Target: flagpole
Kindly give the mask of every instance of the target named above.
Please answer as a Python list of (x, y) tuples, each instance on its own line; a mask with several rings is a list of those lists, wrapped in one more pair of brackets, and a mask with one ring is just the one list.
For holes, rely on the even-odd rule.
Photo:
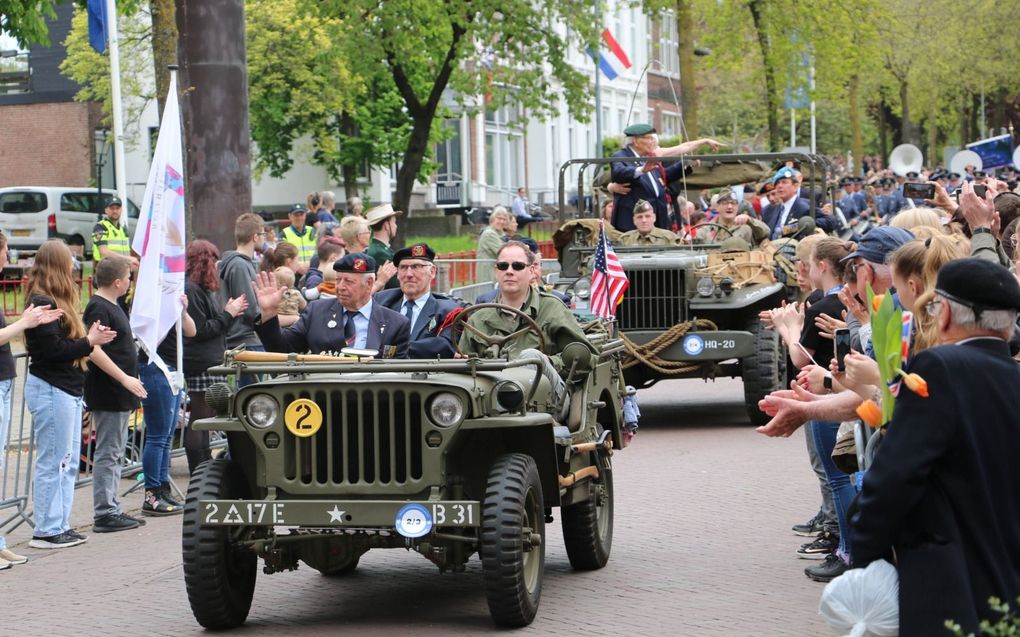
[[(176, 367), (177, 373), (176, 377), (180, 383), (180, 387), (184, 388), (183, 359), (183, 328), (182, 324), (183, 320), (183, 316), (178, 316), (176, 323), (176, 338), (177, 342), (176, 357)], [(167, 66), (170, 74), (169, 80), (170, 86), (177, 87), (177, 81), (178, 65), (175, 64)], [(176, 91), (168, 91), (168, 98), (170, 93), (177, 95)], [(185, 164), (182, 163), (182, 169)]]
[[(595, 82), (595, 96), (596, 146), (594, 150), (594, 157), (599, 158), (603, 156), (601, 99), (601, 73), (599, 63), (601, 44), (599, 41), (596, 45), (594, 60)], [(601, 26), (600, 4), (601, 0), (595, 0), (594, 4), (595, 18), (595, 26)], [(581, 202), (579, 202), (579, 209), (581, 206)]]
[[(114, 156), (115, 182), (118, 198), (125, 202), (125, 209), (127, 209), (126, 175), (125, 168), (123, 136), (122, 98), (120, 80), (120, 66), (116, 0), (105, 0), (109, 33), (110, 65), (111, 76), (112, 110), (114, 134)], [(121, 225), (126, 225), (127, 214), (121, 217)]]

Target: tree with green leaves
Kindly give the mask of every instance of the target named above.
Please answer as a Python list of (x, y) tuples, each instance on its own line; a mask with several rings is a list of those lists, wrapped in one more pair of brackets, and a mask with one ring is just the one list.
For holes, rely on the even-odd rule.
[[(404, 125), (393, 130), (362, 130), (359, 135), (389, 135), (401, 152), (394, 205), (406, 211), (415, 181), (424, 179), (430, 171), (427, 161), (435, 141), (440, 138), (443, 120), (448, 113), (443, 101), (449, 99), (470, 112), (512, 103), (522, 106), (526, 116), (541, 118), (554, 114), (562, 98), (575, 119), (587, 122), (591, 92), (590, 75), (569, 65), (568, 54), (595, 41), (598, 33), (589, 0), (480, 0), (471, 4), (447, 1), (424, 3), (417, 0), (396, 0), (380, 3), (374, 0), (305, 0), (309, 5), (344, 22), (346, 31), (343, 41), (353, 54), (348, 58), (355, 76), (371, 78), (378, 95), (398, 95)], [(481, 98), (484, 94), (490, 101), (487, 106)]]
[(25, 46), (31, 43), (49, 44), (48, 27), (45, 20), (56, 17), (54, 7), (59, 0), (0, 0), (0, 32), (5, 32), (18, 41), (19, 45)]

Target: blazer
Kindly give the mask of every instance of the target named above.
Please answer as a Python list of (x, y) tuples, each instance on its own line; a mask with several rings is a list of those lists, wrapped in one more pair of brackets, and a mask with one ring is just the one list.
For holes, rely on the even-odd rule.
[[(679, 178), (685, 172), (685, 167), (681, 160), (663, 164), (666, 176), (666, 184), (661, 182), (661, 172), (657, 171), (651, 174), (637, 174), (636, 170), (643, 164), (632, 162), (614, 161), (611, 165), (612, 169), (611, 174), (613, 182), (629, 185), (631, 189), (627, 195), (614, 195), (613, 219), (612, 224), (618, 231), (625, 232), (636, 228), (633, 222), (633, 209), (638, 200), (645, 200), (651, 203), (656, 213), (656, 226), (665, 229), (671, 229), (666, 187), (669, 183)], [(613, 154), (612, 157), (631, 158), (639, 156), (628, 146)], [(657, 193), (652, 184), (652, 179), (656, 179)]]
[[(771, 239), (782, 238), (782, 228), (778, 227), (783, 212), (783, 203), (766, 206), (762, 214), (762, 221), (769, 226)], [(811, 215), (811, 207), (808, 201), (798, 196), (794, 202), (785, 224), (794, 224), (802, 217)], [(836, 230), (837, 222), (833, 217), (819, 213), (815, 218), (816, 226), (827, 232)]]
[[(409, 337), (408, 358), (417, 359), (454, 358), (453, 330), (452, 325), (444, 326), (450, 314), (460, 310), (463, 306), (447, 296), (431, 293), (426, 301), (415, 322), (410, 328)], [(400, 289), (378, 291), (374, 297), (374, 302), (402, 315), (404, 296)]]
[[(347, 318), (344, 308), (336, 298), (324, 298), (310, 302), (296, 323), (282, 330), (276, 317), (264, 322), (257, 322), (255, 329), (266, 350), (274, 352), (338, 352), (347, 346), (344, 340), (344, 329)], [(405, 317), (377, 303), (373, 303), (365, 348), (378, 350), (380, 358), (407, 358), (410, 322)]]
[(893, 548), (899, 577), (900, 635), (904, 637), (944, 634), (943, 622), (949, 618), (960, 624), (964, 633), (977, 633), (980, 619), (995, 619), (986, 601), (993, 595), (1012, 604), (1020, 593), (1020, 470), (1015, 453), (1020, 447), (1020, 423), (1016, 411), (1016, 388), (1020, 386), (1020, 366), (1010, 358), (1008, 346), (1002, 339), (980, 338), (953, 345), (940, 346), (919, 353), (911, 362), (909, 371), (921, 375), (927, 382), (930, 396), (924, 399), (904, 387), (899, 391), (895, 411), (872, 465), (865, 474), (857, 512), (851, 516), (851, 554), (854, 567), (888, 556)]

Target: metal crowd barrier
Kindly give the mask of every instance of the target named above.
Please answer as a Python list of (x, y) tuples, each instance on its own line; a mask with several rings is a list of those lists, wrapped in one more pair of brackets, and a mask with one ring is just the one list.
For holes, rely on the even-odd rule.
[[(35, 447), (34, 430), (24, 397), (24, 382), (28, 374), (28, 356), (24, 353), (15, 355), (17, 365), (21, 368), (12, 393), (10, 426), (7, 440), (0, 440), (3, 461), (0, 478), (0, 534), (9, 533), (25, 522), (32, 526), (31, 493)], [(121, 494), (125, 496), (142, 487), (142, 456), (144, 452), (144, 412), (141, 408), (131, 413), (121, 478), (135, 478), (135, 482)], [(76, 489), (91, 485), (94, 449), (94, 438), (90, 414), (87, 410), (83, 413), (78, 475), (75, 485)], [(184, 425), (187, 421), (186, 399), (179, 414), (170, 458), (184, 456), (183, 439)], [(213, 436), (209, 448), (226, 448), (226, 438)]]

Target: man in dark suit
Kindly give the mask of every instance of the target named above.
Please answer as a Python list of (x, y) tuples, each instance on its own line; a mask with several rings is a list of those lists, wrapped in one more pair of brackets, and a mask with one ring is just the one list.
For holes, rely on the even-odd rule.
[(419, 243), (398, 250), (394, 255), (393, 262), (397, 269), (398, 289), (379, 291), (374, 297), (375, 303), (400, 313), (410, 320), (410, 337), (408, 359), (454, 358), (453, 319), (462, 308), (460, 304), (448, 297), (430, 292), (436, 275), (435, 252), (427, 244)]
[[(667, 185), (685, 173), (685, 165), (680, 161), (674, 161), (666, 165), (657, 161), (649, 161), (643, 164), (626, 161), (614, 161), (611, 165), (611, 182), (629, 187), (627, 194), (615, 194), (612, 226), (623, 232), (636, 229), (633, 219), (633, 209), (638, 200), (644, 200), (651, 203), (656, 213), (656, 226), (665, 229), (673, 229), (673, 224), (669, 219), (670, 205)], [(659, 150), (656, 129), (648, 124), (634, 124), (624, 130), (628, 143), (624, 148), (613, 154), (613, 158), (647, 157), (657, 155)], [(700, 139), (681, 144), (669, 150), (672, 157), (691, 153), (703, 144), (719, 145), (712, 140)]]
[[(796, 232), (798, 218), (811, 215), (811, 206), (808, 201), (799, 196), (796, 173), (792, 168), (782, 167), (772, 179), (777, 194), (780, 200), (777, 204), (770, 205), (762, 212), (762, 220), (769, 226), (772, 239), (779, 239), (787, 233)], [(837, 223), (831, 212), (826, 213), (819, 208), (819, 214), (815, 217), (816, 225), (828, 233), (837, 229)]]
[(980, 619), (996, 619), (987, 602), (992, 595), (1012, 604), (1020, 593), (1020, 472), (1015, 456), (1020, 446), (1020, 422), (1016, 414), (1016, 388), (1020, 386), (1020, 367), (1010, 356), (1007, 340), (1012, 334), (1020, 304), (1020, 287), (1012, 274), (996, 263), (970, 258), (950, 262), (939, 271), (929, 312), (934, 312), (942, 345), (922, 352), (911, 360), (909, 371), (927, 381), (927, 398), (901, 385), (893, 417), (872, 465), (865, 474), (858, 512), (851, 517), (853, 532), (851, 555), (854, 567), (892, 556), (899, 575), (900, 635), (904, 637), (947, 634), (943, 624), (948, 619), (960, 624), (964, 634), (977, 634)]
[(319, 299), (310, 303), (295, 324), (285, 329), (280, 328), (276, 313), (284, 291), (269, 273), (260, 273), (254, 284), (261, 315), (255, 330), (267, 351), (282, 352), (339, 352), (346, 347), (376, 350), (380, 358), (407, 358), (410, 321), (402, 315), (372, 301), (372, 289), (375, 282), (376, 264), (373, 258), (363, 253), (352, 253), (335, 262), (337, 297)]

